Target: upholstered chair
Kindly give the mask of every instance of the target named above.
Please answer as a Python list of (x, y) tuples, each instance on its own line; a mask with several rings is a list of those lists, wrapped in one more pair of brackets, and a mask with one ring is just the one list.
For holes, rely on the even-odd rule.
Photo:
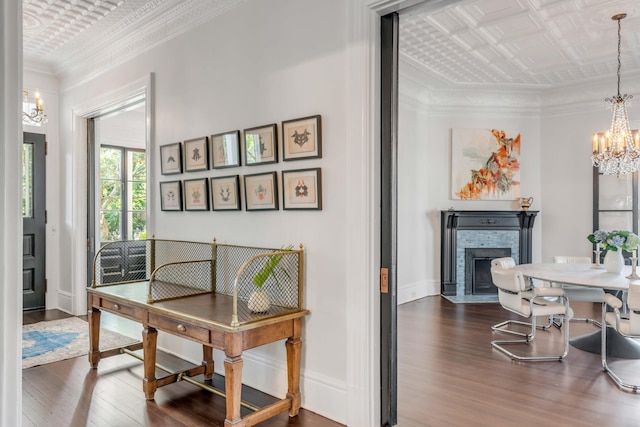
[[(508, 350), (505, 346), (520, 344), (528, 344), (535, 339), (537, 327), (536, 318), (542, 316), (550, 317), (554, 316), (570, 318), (572, 313), (562, 288), (536, 287), (531, 287), (521, 272), (511, 268), (500, 268), (500, 262), (492, 262), (491, 273), (493, 282), (498, 288), (499, 302), (503, 308), (524, 318), (530, 319), (530, 323), (514, 320), (508, 320), (492, 326), (493, 332), (507, 333), (521, 336), (524, 338), (509, 340), (495, 340), (491, 342), (492, 346), (515, 360), (524, 361), (562, 360), (568, 354), (569, 346), (569, 331), (568, 322), (563, 332), (564, 351), (560, 354), (527, 356), (517, 354)], [(530, 332), (524, 333), (509, 329), (510, 325), (530, 326)], [(554, 296), (554, 300), (545, 299)]]
[[(559, 286), (563, 288), (566, 296), (570, 302), (582, 302), (603, 303), (605, 293), (602, 288), (592, 288), (583, 286), (563, 284), (552, 284), (552, 286)], [(591, 257), (573, 256), (554, 256), (553, 261), (555, 263), (584, 264), (591, 264)], [(579, 321), (591, 323), (598, 327), (602, 327), (598, 320), (589, 318), (572, 318), (571, 321)]]
[[(631, 384), (621, 379), (610, 367), (607, 362), (607, 327), (611, 327), (624, 337), (631, 339), (640, 339), (640, 284), (630, 284), (627, 298), (628, 314), (628, 319), (621, 317), (620, 311), (623, 306), (622, 301), (614, 295), (606, 293), (604, 296), (604, 302), (602, 305), (602, 330), (601, 359), (604, 370), (622, 390), (633, 392), (638, 392), (640, 389), (640, 385)], [(637, 371), (638, 360), (629, 359), (631, 360), (620, 360), (615, 363), (620, 364), (636, 363), (635, 371)], [(612, 308), (614, 311), (607, 311), (607, 306)]]

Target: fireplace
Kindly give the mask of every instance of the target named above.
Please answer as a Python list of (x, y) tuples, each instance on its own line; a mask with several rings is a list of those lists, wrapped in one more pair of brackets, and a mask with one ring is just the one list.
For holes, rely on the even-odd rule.
[(465, 295), (492, 294), (497, 294), (497, 287), (493, 286), (491, 275), (491, 261), (496, 258), (507, 257), (511, 257), (511, 248), (465, 248), (465, 274), (464, 278), (465, 290)]
[(460, 211), (448, 210), (441, 212), (441, 293), (446, 296), (459, 296), (496, 293), (495, 288), (492, 284), (490, 276), (490, 261), (497, 257), (512, 256), (517, 263), (530, 263), (532, 254), (532, 231), (537, 211)]

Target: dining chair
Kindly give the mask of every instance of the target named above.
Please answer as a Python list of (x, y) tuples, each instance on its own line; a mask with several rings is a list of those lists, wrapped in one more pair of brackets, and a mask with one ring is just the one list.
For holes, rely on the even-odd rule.
[[(574, 285), (552, 283), (551, 286), (559, 286), (563, 288), (566, 296), (570, 302), (582, 302), (603, 303), (605, 293), (602, 288), (596, 288)], [(592, 262), (591, 257), (579, 256), (553, 256), (553, 263), (574, 264), (591, 264)], [(590, 323), (600, 328), (601, 324), (598, 320), (590, 318), (580, 318), (576, 317), (571, 319), (571, 321), (578, 321)], [(557, 326), (561, 326), (562, 322), (556, 322)]]
[[(632, 392), (638, 392), (640, 389), (640, 385), (636, 385), (625, 382), (615, 373), (611, 369), (607, 362), (607, 327), (611, 327), (621, 335), (626, 338), (633, 339), (640, 339), (640, 284), (630, 284), (626, 302), (628, 309), (628, 318), (622, 317), (620, 311), (623, 306), (623, 302), (614, 295), (606, 293), (604, 296), (604, 302), (602, 305), (602, 325), (601, 354), (602, 365), (604, 370), (622, 390)], [(631, 361), (624, 361), (620, 360), (615, 363), (621, 364), (634, 363)], [(614, 311), (607, 311), (607, 306), (612, 308)]]
[[(517, 320), (508, 320), (492, 326), (492, 331), (517, 335), (524, 337), (523, 339), (503, 340), (495, 340), (491, 341), (492, 346), (507, 355), (513, 360), (528, 361), (562, 360), (568, 354), (569, 346), (569, 330), (568, 323), (564, 330), (563, 338), (564, 346), (563, 353), (558, 355), (539, 355), (529, 356), (519, 355), (507, 349), (506, 345), (523, 344), (530, 344), (535, 338), (537, 329), (549, 329), (550, 325), (543, 327), (536, 326), (536, 318), (540, 316), (563, 316), (568, 319), (573, 315), (567, 299), (562, 288), (538, 287), (532, 287), (525, 279), (521, 272), (511, 268), (502, 268), (499, 262), (492, 262), (491, 273), (493, 282), (498, 288), (499, 302), (503, 308), (522, 317), (531, 319), (530, 323)], [(531, 332), (525, 333), (509, 329), (509, 325), (530, 326)], [(555, 300), (544, 299), (553, 296)]]

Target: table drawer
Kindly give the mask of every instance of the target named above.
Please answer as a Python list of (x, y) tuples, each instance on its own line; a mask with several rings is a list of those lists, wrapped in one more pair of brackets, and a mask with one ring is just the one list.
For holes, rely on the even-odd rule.
[(128, 317), (136, 320), (136, 307), (112, 301), (101, 298), (99, 303), (100, 308), (122, 316)]
[(210, 342), (208, 329), (182, 321), (177, 320), (172, 318), (156, 314), (150, 313), (149, 318), (149, 325), (158, 329), (175, 335), (182, 336), (207, 344)]

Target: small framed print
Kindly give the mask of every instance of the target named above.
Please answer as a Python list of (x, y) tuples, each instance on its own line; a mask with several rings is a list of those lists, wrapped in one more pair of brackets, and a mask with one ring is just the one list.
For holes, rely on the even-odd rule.
[(277, 178), (275, 172), (249, 175), (244, 175), (245, 201), (246, 211), (263, 210), (278, 210), (277, 183)]
[(322, 158), (321, 129), (321, 115), (316, 115), (303, 118), (285, 121), (282, 122), (283, 148), (283, 161), (311, 158)]
[(160, 189), (161, 211), (183, 211), (182, 196), (182, 188), (181, 181), (160, 182)]
[(207, 170), (209, 167), (208, 142), (208, 137), (204, 137), (195, 139), (184, 141), (185, 151), (185, 171), (188, 172)]
[(259, 164), (274, 163), (278, 162), (277, 151), (277, 135), (276, 124), (268, 125), (244, 130), (244, 146), (245, 164), (248, 166)]
[(228, 132), (211, 136), (212, 166), (213, 169), (222, 168), (235, 167), (240, 166), (240, 130), (235, 130), (237, 131)]
[(241, 210), (240, 199), (239, 176), (235, 174), (234, 176), (216, 177), (210, 178), (211, 185), (212, 207), (214, 211), (233, 210)]
[(178, 174), (182, 173), (182, 157), (181, 142), (160, 146), (161, 166), (161, 174), (163, 175)]
[(185, 210), (190, 211), (198, 211), (209, 210), (209, 205), (208, 182), (207, 178), (187, 180), (184, 181), (185, 206)]
[(305, 169), (298, 170), (282, 171), (283, 205), (283, 210), (299, 210), (303, 209), (322, 210), (321, 172), (320, 167), (319, 168)]

